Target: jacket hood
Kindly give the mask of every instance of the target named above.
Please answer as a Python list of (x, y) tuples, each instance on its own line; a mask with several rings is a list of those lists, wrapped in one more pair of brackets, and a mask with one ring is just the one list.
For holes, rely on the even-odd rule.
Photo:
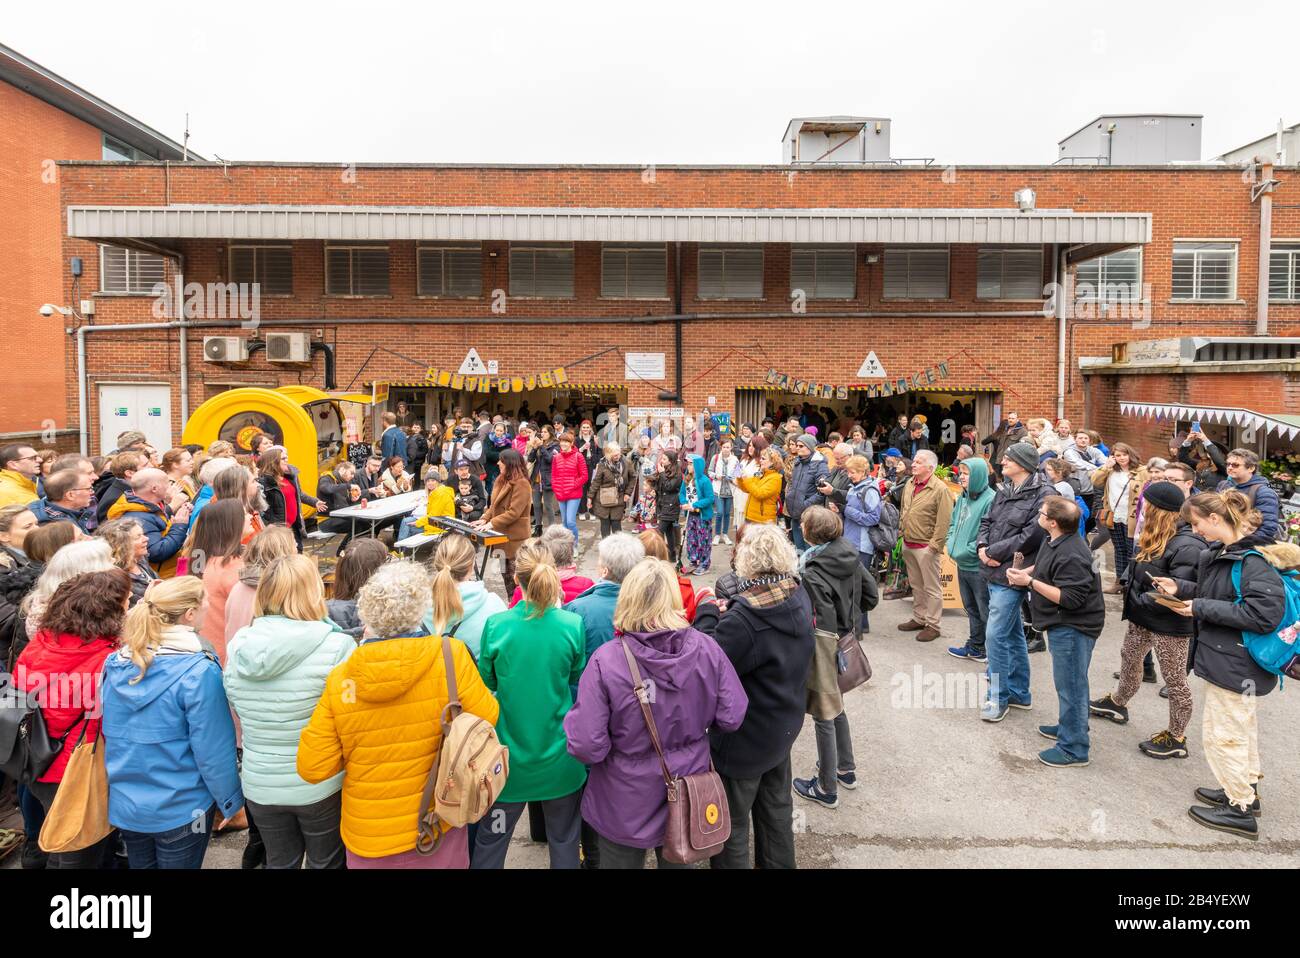
[(41, 671), (51, 672), (60, 671), (71, 673), (78, 671), (83, 664), (117, 647), (117, 639), (110, 637), (96, 638), (84, 643), (80, 637), (71, 634), (53, 633), (42, 630), (32, 639), (31, 645), (38, 647), (40, 651)]
[(337, 630), (332, 623), (324, 621), (302, 621), (274, 615), (258, 617), (248, 626), (238, 632), (230, 647), (226, 669), (250, 681), (264, 681), (278, 677), (294, 669), (315, 652), (326, 639)]
[(594, 595), (611, 597), (616, 599), (620, 593), (621, 583), (616, 583), (606, 580), (600, 580), (574, 598), (576, 599)]
[(459, 583), (458, 588), (464, 612), (461, 620), (472, 618), (480, 612), (489, 599), (489, 594), (484, 583), (479, 580), (470, 580)]
[(109, 519), (120, 518), (124, 513), (139, 512), (146, 512), (161, 515), (162, 511), (161, 506), (139, 499), (134, 494), (128, 493), (117, 499), (109, 509), (108, 514)]
[(808, 561), (805, 571), (814, 570), (824, 574), (833, 581), (843, 581), (855, 575), (856, 568), (860, 563), (858, 552), (849, 541), (841, 536), (829, 543)]
[(143, 676), (139, 675), (138, 666), (129, 659), (118, 655), (110, 655), (105, 664), (105, 678), (113, 683), (115, 695), (119, 698), (133, 711), (139, 711), (150, 705), (194, 669), (209, 661), (202, 653), (169, 653), (163, 652), (156, 655)]
[[(644, 677), (649, 677), (666, 688), (676, 690), (681, 688), (681, 679), (691, 673), (700, 653), (700, 644), (687, 642), (695, 630), (689, 627), (681, 629), (623, 633)], [(617, 660), (625, 670), (626, 663), (620, 646)]]
[(1276, 568), (1282, 571), (1300, 568), (1300, 546), (1290, 543), (1276, 543), (1269, 545), (1260, 545), (1257, 550), (1266, 558), (1268, 562)]
[(691, 455), (690, 459), (696, 482), (698, 483), (701, 477), (707, 478), (707, 465), (703, 457), (699, 455)]
[(360, 700), (379, 703), (390, 701), (402, 695), (414, 685), (433, 667), (435, 658), (442, 655), (440, 642), (430, 635), (366, 641), (350, 656), (345, 665), (345, 677), (355, 682), (356, 694)]
[(259, 566), (253, 566), (245, 564), (241, 569), (238, 576), (238, 581), (243, 584), (253, 589), (257, 588), (264, 570)]
[(960, 467), (968, 469), (969, 477), (966, 493), (969, 498), (974, 499), (979, 497), (989, 486), (989, 472), (987, 463), (982, 457), (972, 456), (962, 462)]

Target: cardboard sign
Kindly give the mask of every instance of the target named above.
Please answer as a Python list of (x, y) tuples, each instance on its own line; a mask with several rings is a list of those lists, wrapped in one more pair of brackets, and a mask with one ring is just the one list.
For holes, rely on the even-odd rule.
[(955, 562), (946, 551), (941, 555), (940, 568), (940, 578), (943, 600), (943, 608), (960, 610), (964, 609), (960, 594), (960, 589), (958, 581), (958, 568)]

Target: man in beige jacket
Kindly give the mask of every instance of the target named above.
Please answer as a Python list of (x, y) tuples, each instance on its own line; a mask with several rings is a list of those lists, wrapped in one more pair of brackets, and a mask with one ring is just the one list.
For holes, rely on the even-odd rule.
[(902, 631), (915, 631), (917, 640), (923, 642), (932, 641), (940, 636), (940, 619), (943, 609), (942, 588), (940, 578), (940, 558), (945, 548), (954, 498), (945, 484), (933, 475), (938, 464), (936, 455), (931, 450), (920, 450), (916, 455), (911, 468), (912, 475), (903, 492), (900, 516), (900, 530), (903, 540), (903, 556), (913, 594), (914, 609), (912, 619), (898, 627)]

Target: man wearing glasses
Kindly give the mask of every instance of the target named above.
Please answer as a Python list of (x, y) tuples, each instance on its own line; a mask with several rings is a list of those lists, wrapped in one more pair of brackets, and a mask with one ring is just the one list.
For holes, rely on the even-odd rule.
[(44, 481), (46, 496), (30, 504), (29, 508), (35, 514), (40, 525), (61, 521), (73, 522), (84, 534), (91, 534), (94, 524), (94, 512), (89, 508), (93, 493), (93, 480), (80, 469), (65, 469), (51, 474)]
[(40, 469), (40, 461), (33, 447), (20, 444), (8, 444), (0, 448), (0, 507), (13, 504), (26, 505), (38, 500), (35, 481)]
[(1218, 485), (1217, 491), (1223, 492), (1231, 489), (1240, 492), (1261, 515), (1262, 520), (1257, 532), (1270, 539), (1278, 538), (1279, 520), (1279, 505), (1278, 496), (1265, 478), (1257, 474), (1259, 458), (1254, 452), (1237, 447), (1227, 454), (1226, 469), (1229, 478)]

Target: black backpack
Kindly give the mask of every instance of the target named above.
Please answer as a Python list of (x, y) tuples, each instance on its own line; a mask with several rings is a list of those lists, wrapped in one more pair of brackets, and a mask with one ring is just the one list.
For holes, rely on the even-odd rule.
[[(886, 556), (892, 553), (899, 535), (900, 515), (898, 508), (891, 500), (880, 494), (877, 486), (878, 496), (880, 500), (879, 518), (877, 524), (867, 527), (868, 538), (877, 555)], [(861, 498), (864, 512), (868, 508), (863, 494)]]

